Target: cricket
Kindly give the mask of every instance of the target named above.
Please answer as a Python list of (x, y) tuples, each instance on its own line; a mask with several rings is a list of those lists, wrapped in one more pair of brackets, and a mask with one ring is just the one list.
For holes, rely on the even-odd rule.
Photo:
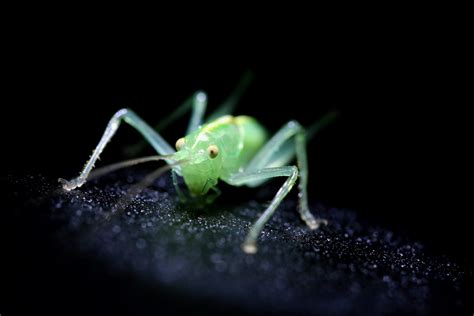
[[(91, 178), (111, 171), (149, 161), (164, 160), (167, 164), (167, 170), (171, 170), (173, 183), (180, 200), (185, 203), (194, 198), (204, 198), (209, 203), (213, 203), (220, 193), (217, 187), (219, 180), (236, 187), (245, 186), (253, 188), (264, 184), (272, 178), (284, 178), (284, 183), (261, 215), (252, 225), (241, 247), (246, 254), (254, 254), (258, 251), (257, 240), (265, 225), (275, 212), (282, 201), (299, 180), (298, 211), (301, 218), (311, 230), (316, 230), (322, 225), (327, 225), (327, 220), (315, 217), (309, 209), (307, 188), (308, 176), (307, 142), (322, 128), (326, 126), (336, 118), (337, 112), (330, 112), (321, 119), (306, 129), (296, 121), (292, 120), (285, 124), (271, 138), (268, 132), (257, 119), (249, 116), (236, 116), (232, 115), (242, 95), (252, 80), (253, 74), (246, 73), (230, 96), (212, 114), (205, 118), (208, 96), (202, 91), (196, 92), (168, 117), (153, 128), (131, 110), (126, 108), (116, 112), (110, 120), (98, 144), (78, 177), (71, 180), (59, 179), (64, 190), (70, 191), (80, 187)], [(152, 146), (159, 155), (128, 160), (92, 171), (94, 165), (108, 143), (113, 137), (122, 122), (126, 122), (137, 130), (148, 144)], [(185, 136), (177, 140), (174, 148), (160, 135), (160, 131), (188, 112), (191, 112), (191, 118)], [(183, 178), (187, 191), (181, 189), (178, 184), (178, 176)], [(144, 143), (134, 146), (133, 151), (138, 152)], [(296, 159), (296, 164), (290, 164)]]

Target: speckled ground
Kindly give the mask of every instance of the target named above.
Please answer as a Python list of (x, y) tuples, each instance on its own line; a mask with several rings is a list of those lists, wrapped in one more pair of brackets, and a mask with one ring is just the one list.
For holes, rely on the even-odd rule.
[[(454, 314), (468, 310), (471, 275), (468, 264), (445, 256), (434, 256), (418, 242), (359, 218), (354, 211), (313, 206), (313, 212), (329, 220), (331, 224), (317, 231), (309, 231), (296, 214), (294, 195), (287, 199), (266, 227), (259, 241), (258, 255), (246, 255), (240, 250), (240, 245), (250, 225), (262, 210), (262, 205), (270, 196), (268, 190), (257, 190), (256, 194), (230, 188), (207, 210), (196, 210), (193, 206), (179, 205), (167, 177), (162, 177), (152, 186), (146, 189), (124, 210), (117, 209), (117, 202), (144, 171), (136, 168), (110, 175), (68, 193), (60, 191), (54, 179), (35, 177), (10, 180), (16, 199), (17, 218), (40, 217), (41, 226), (48, 222), (45, 231), (57, 249), (68, 248), (63, 256), (71, 253), (82, 260), (80, 264), (105, 266), (112, 278), (126, 275), (135, 280), (139, 292), (141, 284), (147, 290), (147, 299), (140, 299), (141, 308), (155, 308), (153, 294), (172, 293), (175, 304), (196, 302), (196, 311), (214, 311), (212, 305), (219, 306), (219, 311), (237, 311), (256, 314), (270, 312), (285, 314), (377, 315), (388, 314)], [(93, 285), (94, 272), (90, 278)]]

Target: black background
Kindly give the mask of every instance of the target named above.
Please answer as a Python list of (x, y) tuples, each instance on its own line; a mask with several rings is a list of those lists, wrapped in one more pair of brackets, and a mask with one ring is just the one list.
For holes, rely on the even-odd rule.
[[(243, 41), (234, 44), (247, 49), (232, 51), (230, 47), (193, 54), (192, 46), (177, 53), (140, 50), (130, 54), (115, 54), (120, 48), (104, 51), (90, 47), (66, 47), (48, 46), (33, 53), (24, 47), (7, 66), (4, 83), (2, 132), (6, 174), (40, 173), (51, 177), (71, 177), (76, 175), (98, 141), (109, 119), (121, 107), (130, 107), (151, 124), (155, 124), (196, 90), (203, 89), (209, 94), (209, 108), (216, 107), (233, 90), (244, 71), (251, 69), (257, 78), (236, 113), (253, 115), (273, 132), (290, 119), (297, 119), (307, 126), (329, 110), (336, 109), (341, 113), (340, 119), (310, 143), (311, 189), (313, 202), (319, 201), (331, 206), (349, 208), (378, 218), (385, 224), (407, 229), (426, 241), (436, 243), (446, 251), (453, 251), (469, 230), (468, 209), (460, 203), (465, 193), (466, 170), (462, 167), (467, 149), (467, 102), (461, 97), (466, 86), (461, 66), (452, 55), (433, 51), (429, 44), (406, 43), (402, 46), (350, 42), (335, 50), (307, 46), (287, 48), (287, 52), (264, 50)], [(134, 143), (140, 138), (130, 127), (123, 127), (102, 156), (103, 163), (121, 160), (120, 145)], [(187, 122), (185, 118), (163, 133), (172, 145), (185, 130)]]
[[(430, 251), (465, 258), (470, 255), (466, 245), (470, 230), (469, 207), (464, 203), (469, 179), (465, 165), (468, 146), (468, 103), (464, 98), (467, 86), (458, 52), (418, 38), (404, 39), (384, 39), (379, 35), (365, 39), (357, 37), (341, 40), (337, 46), (320, 43), (317, 37), (276, 43), (270, 47), (263, 42), (237, 38), (232, 43), (212, 45), (198, 41), (172, 48), (158, 40), (153, 43), (154, 49), (117, 41), (103, 49), (102, 43), (76, 43), (60, 44), (56, 41), (33, 40), (12, 50), (5, 65), (2, 100), (3, 107), (2, 134), (5, 175), (43, 174), (49, 177), (71, 177), (77, 174), (98, 141), (109, 119), (121, 107), (130, 107), (151, 124), (158, 122), (196, 90), (203, 88), (209, 95), (209, 108), (216, 107), (233, 89), (244, 72), (249, 69), (256, 74), (256, 80), (236, 112), (254, 116), (273, 132), (288, 120), (295, 118), (307, 126), (332, 109), (340, 110), (340, 118), (312, 141), (309, 149), (311, 203), (320, 202), (332, 207), (355, 209), (361, 216), (371, 218), (383, 225), (413, 236), (429, 246)], [(137, 142), (138, 133), (124, 126), (101, 157), (104, 164), (121, 160), (121, 145)], [(163, 133), (172, 145), (186, 128), (186, 117)]]

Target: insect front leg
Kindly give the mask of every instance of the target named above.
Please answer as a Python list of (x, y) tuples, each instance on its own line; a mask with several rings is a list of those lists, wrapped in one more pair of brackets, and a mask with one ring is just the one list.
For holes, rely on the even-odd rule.
[[(308, 204), (307, 184), (308, 182), (308, 168), (306, 146), (306, 136), (304, 128), (297, 121), (290, 121), (281, 128), (262, 148), (255, 156), (246, 167), (245, 171), (254, 171), (266, 167), (280, 167), (290, 161), (296, 156), (300, 173), (299, 192), (299, 205), (298, 209), (300, 216), (311, 229), (316, 229), (322, 224), (327, 224), (327, 220), (315, 218), (309, 209)], [(257, 181), (249, 185), (254, 186), (260, 185), (263, 181)]]
[(69, 191), (81, 186), (85, 183), (89, 174), (93, 168), (95, 163), (99, 156), (116, 132), (122, 121), (122, 120), (134, 127), (159, 154), (164, 155), (173, 154), (175, 151), (159, 134), (137, 115), (129, 109), (122, 109), (116, 112), (109, 122), (103, 135), (89, 160), (78, 177), (69, 181), (63, 179), (59, 179), (62, 184), (64, 189)]
[(179, 199), (181, 203), (185, 203), (187, 201), (187, 197), (186, 196), (179, 186), (178, 179), (178, 175), (175, 170), (172, 170), (172, 178), (173, 184), (178, 195)]
[[(178, 107), (170, 114), (165, 118), (158, 123), (154, 128), (155, 132), (159, 132), (171, 125), (171, 124), (191, 110), (191, 116), (186, 133), (187, 135), (195, 130), (202, 124), (207, 106), (207, 101), (208, 99), (206, 93), (202, 91), (197, 91), (182, 104)], [(136, 155), (140, 152), (145, 148), (146, 142), (141, 141), (136, 144), (125, 147), (124, 153), (128, 156), (132, 156)]]
[(243, 172), (232, 175), (228, 181), (229, 184), (238, 186), (278, 177), (287, 177), (287, 179), (278, 191), (268, 207), (252, 226), (242, 246), (242, 248), (246, 253), (253, 254), (257, 252), (257, 240), (264, 226), (271, 217), (285, 196), (287, 195), (294, 185), (298, 177), (298, 168), (295, 166), (283, 166), (285, 167), (271, 168), (266, 168), (254, 171)]

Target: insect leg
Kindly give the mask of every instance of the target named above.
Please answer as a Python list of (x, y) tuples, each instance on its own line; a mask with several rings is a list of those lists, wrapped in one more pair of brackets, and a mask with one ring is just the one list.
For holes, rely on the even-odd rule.
[[(264, 146), (255, 156), (246, 167), (245, 171), (254, 171), (261, 168), (278, 167), (288, 163), (296, 154), (297, 161), (300, 173), (299, 192), (299, 205), (298, 209), (300, 216), (311, 229), (316, 229), (322, 224), (327, 224), (327, 221), (323, 219), (316, 219), (311, 213), (308, 206), (307, 186), (308, 180), (308, 169), (306, 147), (306, 138), (304, 129), (297, 121), (290, 121), (277, 132)], [(264, 180), (250, 182), (248, 186), (259, 186)]]
[(221, 190), (216, 187), (211, 187), (211, 190), (214, 192), (206, 195), (206, 203), (208, 204), (212, 204), (221, 194)]
[(209, 122), (218, 118), (225, 115), (232, 114), (246, 90), (247, 90), (249, 85), (253, 82), (254, 78), (254, 74), (250, 71), (246, 71), (242, 76), (236, 88), (226, 100), (215, 110), (206, 118), (206, 122)]
[[(65, 190), (72, 190), (83, 185), (86, 181), (89, 174), (93, 168), (96, 161), (108, 142), (109, 142), (117, 130), (123, 120), (135, 128), (159, 154), (164, 155), (173, 154), (175, 151), (159, 134), (137, 115), (132, 111), (128, 109), (122, 109), (115, 113), (111, 120), (109, 122), (103, 135), (89, 160), (78, 177), (69, 181), (62, 179), (60, 179)], [(165, 160), (170, 163), (166, 158)]]
[(307, 152), (306, 149), (306, 134), (304, 130), (301, 130), (295, 137), (295, 147), (297, 159), (298, 164), (300, 173), (299, 190), (299, 205), (298, 210), (303, 221), (313, 230), (318, 228), (322, 224), (327, 225), (327, 220), (314, 217), (310, 211), (308, 205), (308, 196), (307, 192), (308, 174)]
[(192, 105), (192, 112), (190, 121), (187, 128), (186, 135), (198, 129), (200, 125), (202, 125), (203, 120), (207, 105), (207, 95), (203, 92), (198, 92), (193, 96)]
[(178, 195), (180, 201), (183, 203), (187, 200), (187, 198), (186, 196), (179, 186), (178, 181), (178, 175), (176, 171), (174, 170), (172, 170), (172, 178), (173, 184)]
[(328, 113), (315, 123), (305, 129), (296, 121), (291, 121), (284, 125), (260, 150), (253, 158), (246, 167), (246, 171), (254, 170), (265, 167), (277, 167), (287, 165), (295, 156), (296, 152), (296, 148), (294, 136), (300, 133), (305, 133), (307, 140), (311, 140), (315, 134), (328, 125), (337, 118), (339, 112), (333, 111)]
[(241, 248), (247, 253), (252, 254), (257, 252), (257, 240), (264, 226), (271, 217), (283, 199), (293, 187), (298, 177), (298, 168), (295, 166), (283, 166), (285, 167), (273, 168), (266, 168), (254, 171), (247, 172), (243, 172), (235, 174), (228, 180), (229, 184), (236, 185), (243, 185), (252, 182), (277, 177), (287, 177), (287, 179), (278, 191), (268, 207), (252, 226)]
[[(292, 151), (294, 156), (294, 146), (289, 145), (287, 144), (295, 135), (304, 131), (302, 127), (298, 122), (294, 121), (290, 121), (283, 126), (257, 153), (247, 165), (245, 168), (245, 171), (253, 171), (267, 167), (274, 160), (278, 157), (288, 156), (288, 159), (292, 159), (291, 154)], [(286, 160), (285, 163), (289, 163)]]
[(207, 105), (207, 96), (205, 92), (201, 91), (197, 91), (183, 103), (170, 114), (156, 125), (154, 129), (158, 132), (166, 128), (175, 121), (184, 115), (190, 110), (192, 110), (191, 118), (190, 123), (188, 127), (187, 134), (197, 129), (199, 125), (201, 125)]
[[(190, 110), (192, 110), (191, 117), (186, 134), (188, 134), (198, 128), (202, 123), (207, 105), (207, 95), (202, 91), (198, 91), (190, 97), (174, 111), (161, 121), (154, 127), (155, 131), (159, 132), (168, 127), (172, 123), (184, 115)], [(136, 144), (125, 147), (124, 153), (128, 156), (135, 156), (144, 149), (146, 145), (146, 141), (141, 141)]]

